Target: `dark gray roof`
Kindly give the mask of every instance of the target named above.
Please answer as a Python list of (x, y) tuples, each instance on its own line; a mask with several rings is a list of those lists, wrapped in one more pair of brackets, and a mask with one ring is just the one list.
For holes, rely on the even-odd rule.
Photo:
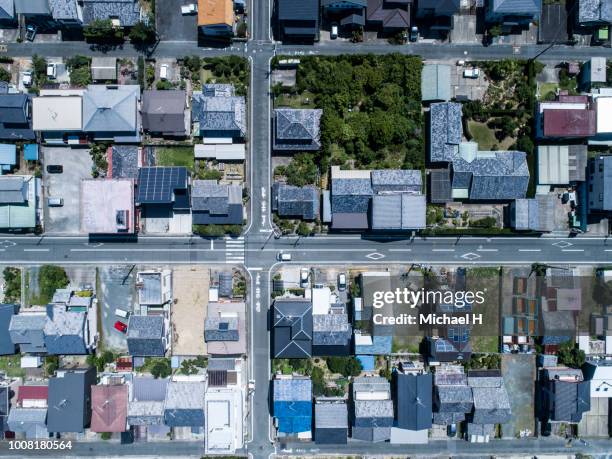
[(194, 93), (192, 96), (192, 119), (199, 122), (201, 135), (217, 136), (228, 135), (234, 137), (244, 137), (246, 130), (246, 109), (245, 98), (240, 96), (207, 96), (202, 93)]
[(367, 213), (369, 208), (370, 199), (373, 194), (371, 179), (353, 178), (332, 179), (331, 189), (332, 195), (332, 210), (333, 214), (340, 213)]
[(194, 224), (241, 224), (243, 220), (242, 189), (239, 185), (219, 184), (213, 180), (194, 180), (192, 184), (191, 203)]
[(438, 412), (448, 412), (467, 413), (471, 411), (473, 404), (473, 397), (471, 387), (466, 386), (439, 385), (435, 387), (436, 391), (436, 407)]
[(313, 345), (339, 345), (344, 346), (350, 342), (352, 334), (352, 328), (347, 314), (337, 314), (316, 314), (312, 316), (313, 322)]
[(109, 167), (112, 178), (129, 178), (138, 179), (138, 159), (139, 147), (135, 145), (113, 145), (111, 152), (111, 159)]
[(131, 355), (136, 356), (163, 356), (165, 352), (164, 318), (161, 316), (141, 316), (133, 315), (129, 317), (127, 337), (128, 350)]
[(16, 310), (16, 306), (13, 304), (0, 304), (0, 355), (10, 355), (15, 354), (16, 347), (12, 341), (9, 332), (9, 327)]
[[(188, 184), (188, 170), (184, 167), (143, 167), (139, 169), (136, 200), (136, 204), (167, 204), (176, 203), (176, 190), (187, 190)], [(187, 208), (189, 204), (187, 201)]]
[(186, 131), (185, 120), (186, 98), (186, 92), (179, 90), (150, 90), (143, 93), (142, 116), (143, 129), (150, 132), (171, 135), (185, 135)]
[(612, 23), (612, 3), (608, 0), (578, 0), (579, 4), (578, 19), (580, 23), (598, 23), (596, 22), (605, 23)]
[(341, 18), (340, 24), (341, 26), (352, 25), (357, 25), (364, 26), (365, 24), (365, 16), (362, 14), (350, 14), (342, 19)]
[(317, 398), (315, 405), (315, 429), (348, 428), (348, 408), (346, 402), (343, 400), (338, 400), (334, 399), (333, 401), (319, 400)]
[(458, 103), (450, 102), (432, 104), (430, 108), (430, 161), (435, 162), (441, 161), (450, 162), (458, 152), (458, 146), (461, 141), (462, 133), (462, 105)]
[(273, 195), (272, 200), (273, 210), (277, 211), (280, 216), (290, 216), (299, 217), (306, 220), (313, 220), (317, 218), (319, 214), (319, 194), (318, 189), (314, 186), (297, 187), (276, 182), (273, 186)]
[(322, 109), (300, 109), (280, 108), (274, 110), (275, 128), (274, 144), (273, 146), (275, 150), (317, 150), (321, 147), (320, 138), (320, 119), (322, 115)]
[(318, 0), (278, 0), (278, 19), (282, 21), (285, 20), (314, 20), (318, 19), (319, 11), (319, 7)]
[(333, 213), (332, 222), (332, 227), (335, 229), (368, 229), (369, 225), (367, 212), (339, 212), (337, 213)]
[(168, 379), (161, 378), (157, 379), (150, 377), (134, 377), (132, 384), (132, 400), (139, 401), (164, 401), (166, 397), (166, 391), (168, 383)]
[(171, 381), (168, 386), (164, 415), (164, 421), (167, 426), (174, 427), (204, 427), (204, 409), (205, 383), (201, 382)]
[(429, 429), (432, 425), (432, 376), (430, 373), (418, 375), (395, 373), (396, 390), (397, 398), (397, 426), (402, 429), (417, 430)]
[(468, 383), (472, 390), (474, 406), (474, 410), (471, 417), (472, 422), (479, 424), (502, 424), (508, 422), (511, 417), (511, 408), (508, 394), (502, 377), (474, 377), (468, 376)]
[(460, 4), (460, 0), (418, 0), (418, 6), (419, 12), (426, 9), (429, 10), (434, 10), (434, 15), (451, 15), (459, 11)]
[(31, 101), (30, 96), (26, 94), (0, 94), (0, 140), (33, 140), (37, 137), (31, 127), (31, 117), (29, 113), (29, 108)]
[(492, 8), (495, 13), (500, 14), (539, 14), (541, 5), (541, 0), (492, 0)]
[(48, 0), (15, 0), (15, 10), (18, 14), (33, 15), (50, 15), (51, 12)]
[(219, 296), (233, 298), (233, 274), (230, 272), (220, 272), (218, 277), (219, 279)]
[(239, 341), (239, 332), (238, 323), (239, 319), (236, 317), (229, 317), (225, 318), (219, 317), (208, 317), (205, 321), (205, 342), (214, 341)]
[(565, 4), (559, 3), (542, 4), (542, 12), (538, 30), (539, 41), (543, 43), (551, 43), (556, 42), (561, 43), (566, 42), (568, 38), (567, 25), (568, 16)]
[(79, 17), (77, 2), (77, 0), (49, 0), (49, 4), (53, 18), (57, 20), (77, 20)]
[(310, 301), (302, 299), (275, 299), (273, 306), (273, 315), (272, 319), (273, 327), (274, 358), (309, 358), (312, 354), (312, 338), (313, 330), (312, 307)]
[(386, 170), (372, 170), (371, 175), (372, 188), (375, 193), (378, 193), (388, 191), (404, 191), (421, 192), (422, 188), (422, 176), (420, 170), (410, 170), (388, 169)]
[(583, 413), (590, 410), (590, 381), (575, 382), (556, 380), (547, 380), (543, 385), (543, 394), (542, 394), (544, 413), (550, 420), (554, 421), (571, 422), (575, 423), (580, 421)]
[(96, 371), (93, 367), (86, 370), (58, 370), (57, 376), (49, 379), (47, 428), (51, 432), (83, 432), (89, 423), (91, 412), (91, 385), (96, 383)]
[(140, 8), (138, 0), (82, 0), (83, 6), (83, 21), (85, 25), (95, 20), (114, 19), (119, 19), (121, 26), (132, 26), (140, 20)]
[(367, 5), (367, 0), (321, 0), (321, 6), (325, 8), (326, 7), (340, 3), (344, 3), (344, 4), (357, 7), (361, 7), (365, 8)]
[(430, 199), (432, 203), (444, 203), (452, 200), (450, 170), (448, 169), (437, 169), (430, 171)]

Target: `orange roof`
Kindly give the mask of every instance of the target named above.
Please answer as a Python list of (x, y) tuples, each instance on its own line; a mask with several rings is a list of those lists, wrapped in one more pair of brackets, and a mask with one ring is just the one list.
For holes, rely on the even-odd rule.
[(233, 25), (234, 21), (233, 0), (198, 0), (198, 25), (203, 26), (221, 24)]
[(128, 389), (127, 385), (97, 385), (91, 387), (91, 402), (92, 406), (91, 429), (94, 432), (124, 432), (126, 429), (126, 424), (128, 404)]

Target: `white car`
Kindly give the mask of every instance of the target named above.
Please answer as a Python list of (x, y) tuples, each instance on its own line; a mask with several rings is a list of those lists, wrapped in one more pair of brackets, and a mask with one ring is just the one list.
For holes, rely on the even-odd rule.
[(277, 255), (277, 260), (280, 261), (284, 262), (287, 261), (291, 261), (292, 258), (290, 253), (286, 253), (281, 251)]
[(166, 64), (162, 64), (160, 68), (160, 79), (163, 80), (167, 80), (168, 76), (168, 65)]
[(473, 69), (465, 69), (463, 73), (463, 77), (466, 78), (468, 78), (475, 79), (479, 77), (480, 73), (479, 69), (475, 68), (471, 68)]
[(335, 24), (331, 26), (331, 30), (330, 37), (332, 39), (336, 39), (338, 36), (338, 25)]
[(57, 76), (57, 64), (55, 63), (48, 63), (47, 66), (47, 77), (51, 79), (55, 79)]
[(194, 3), (190, 4), (181, 6), (181, 11), (182, 15), (190, 15), (195, 14), (199, 11), (198, 10), (197, 4)]
[(22, 82), (25, 87), (30, 87), (32, 84), (32, 72), (30, 71), (24, 71), (22, 75)]
[(300, 272), (300, 288), (304, 288), (308, 287), (309, 279), (309, 270), (306, 268), (302, 268)]

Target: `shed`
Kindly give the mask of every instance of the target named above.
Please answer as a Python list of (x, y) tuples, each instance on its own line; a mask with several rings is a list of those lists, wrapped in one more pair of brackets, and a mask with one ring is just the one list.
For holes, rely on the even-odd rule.
[(25, 144), (24, 147), (24, 159), (27, 161), (37, 161), (39, 158), (39, 154), (38, 145), (36, 144)]
[(95, 81), (117, 81), (117, 57), (93, 57), (91, 63), (91, 69), (92, 79)]
[(427, 64), (422, 68), (421, 79), (421, 89), (422, 101), (448, 101), (451, 97), (451, 84), (450, 80), (451, 72), (451, 68), (449, 65), (437, 64)]
[(0, 144), (0, 165), (3, 171), (10, 171), (17, 163), (16, 149), (16, 145), (12, 144)]

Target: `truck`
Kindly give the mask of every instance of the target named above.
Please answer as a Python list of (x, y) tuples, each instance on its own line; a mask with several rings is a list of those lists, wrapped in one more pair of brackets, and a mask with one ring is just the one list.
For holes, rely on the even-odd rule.
[(198, 9), (197, 4), (193, 3), (181, 6), (181, 11), (182, 15), (192, 15), (197, 13)]
[(477, 68), (472, 68), (468, 69), (465, 69), (463, 73), (463, 77), (466, 78), (476, 79), (479, 77), (480, 73), (479, 69)]

